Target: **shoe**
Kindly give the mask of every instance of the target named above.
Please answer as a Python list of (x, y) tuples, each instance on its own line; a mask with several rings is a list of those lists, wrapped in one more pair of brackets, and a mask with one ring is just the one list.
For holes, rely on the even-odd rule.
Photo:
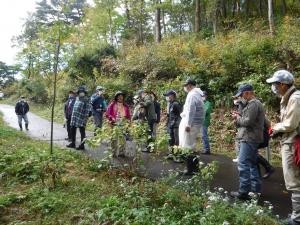
[(230, 196), (234, 198), (236, 198), (240, 200), (250, 200), (250, 197), (248, 193), (234, 192), (233, 190), (231, 193), (230, 191)]
[(85, 150), (84, 144), (80, 144), (76, 149), (77, 150)]
[(272, 166), (262, 177), (263, 179), (267, 179), (268, 178), (274, 173), (275, 170)]
[(210, 151), (202, 151), (201, 154), (206, 155), (210, 155), (211, 154)]
[(71, 148), (76, 148), (76, 145), (73, 143), (69, 143), (71, 144), (66, 145), (66, 147)]
[(237, 163), (238, 162), (238, 158), (236, 158), (232, 160), (233, 162)]
[(293, 219), (289, 218), (287, 219), (285, 224), (290, 225), (300, 225), (300, 222), (294, 221)]

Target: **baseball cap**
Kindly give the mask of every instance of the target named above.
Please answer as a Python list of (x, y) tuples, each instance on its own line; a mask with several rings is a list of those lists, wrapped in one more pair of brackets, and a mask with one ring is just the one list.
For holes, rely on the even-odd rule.
[(173, 95), (176, 96), (177, 95), (176, 91), (172, 90), (170, 90), (164, 94), (162, 95), (167, 96)]
[(185, 81), (184, 86), (190, 85), (188, 84), (195, 86), (196, 86), (196, 81), (192, 79), (189, 78)]
[(244, 84), (240, 85), (237, 92), (234, 97), (238, 97), (242, 95), (243, 92), (248, 91), (253, 91), (253, 89), (252, 85), (248, 84)]
[(266, 80), (267, 83), (277, 83), (275, 82), (286, 84), (293, 84), (294, 82), (294, 77), (289, 71), (285, 70), (279, 70), (275, 72), (272, 77)]

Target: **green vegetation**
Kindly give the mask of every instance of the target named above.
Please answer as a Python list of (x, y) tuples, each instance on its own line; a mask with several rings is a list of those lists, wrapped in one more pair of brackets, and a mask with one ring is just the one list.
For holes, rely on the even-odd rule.
[(2, 156), (0, 160), (0, 195), (0, 223), (7, 224), (100, 224), (105, 223), (114, 224), (221, 224), (227, 220), (230, 224), (259, 224), (272, 225), (279, 224), (279, 221), (270, 214), (270, 209), (257, 206), (255, 200), (250, 203), (229, 203), (224, 190), (220, 189), (215, 192), (209, 192), (207, 188), (217, 168), (214, 163), (207, 167), (202, 165), (201, 173), (189, 180), (176, 182), (176, 173), (166, 179), (154, 182), (138, 176), (128, 170), (119, 169), (107, 170), (99, 170), (98, 162), (85, 158), (82, 154), (55, 147), (53, 157), (50, 157), (48, 144), (38, 141), (31, 140), (22, 133), (6, 126), (1, 119), (0, 124), (0, 152)]

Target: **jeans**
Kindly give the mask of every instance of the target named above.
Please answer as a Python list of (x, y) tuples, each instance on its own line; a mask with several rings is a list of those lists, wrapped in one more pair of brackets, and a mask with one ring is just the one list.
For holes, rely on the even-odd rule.
[(245, 142), (240, 142), (240, 148), (238, 160), (238, 165), (240, 184), (239, 192), (242, 193), (247, 193), (252, 192), (261, 193), (261, 178), (259, 172), (257, 161), (258, 148), (257, 150), (258, 145), (257, 143)]
[(178, 132), (179, 128), (177, 127), (175, 128), (169, 128), (169, 133), (170, 137), (169, 142), (169, 146), (173, 147), (174, 146), (178, 146), (179, 144), (179, 136)]
[(100, 128), (102, 128), (103, 120), (103, 113), (95, 110), (93, 110), (93, 117), (94, 121), (95, 129)]
[(18, 123), (21, 128), (22, 126), (22, 119), (24, 119), (25, 125), (28, 125), (29, 121), (28, 123), (28, 119), (27, 114), (23, 114), (25, 115), (18, 115)]
[(206, 126), (202, 126), (202, 141), (204, 149), (204, 151), (210, 153), (210, 147), (208, 133), (208, 127)]

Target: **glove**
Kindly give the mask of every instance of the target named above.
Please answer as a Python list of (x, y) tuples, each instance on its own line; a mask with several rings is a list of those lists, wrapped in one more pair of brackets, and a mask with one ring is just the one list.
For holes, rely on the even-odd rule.
[(273, 129), (270, 127), (268, 130), (268, 134), (271, 136), (273, 133)]

